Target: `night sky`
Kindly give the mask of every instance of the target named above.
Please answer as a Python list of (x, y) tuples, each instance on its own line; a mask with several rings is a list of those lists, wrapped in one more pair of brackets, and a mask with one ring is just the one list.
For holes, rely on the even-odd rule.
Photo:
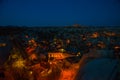
[(120, 0), (0, 0), (0, 25), (4, 26), (8, 25), (21, 26), (63, 26), (77, 24), (85, 25), (90, 26), (120, 26)]

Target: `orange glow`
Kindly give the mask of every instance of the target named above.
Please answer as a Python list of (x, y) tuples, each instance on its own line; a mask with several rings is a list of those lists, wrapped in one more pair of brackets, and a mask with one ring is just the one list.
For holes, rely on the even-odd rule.
[(105, 42), (101, 42), (101, 41), (96, 45), (101, 48), (105, 48), (107, 46), (103, 43)]
[(49, 58), (52, 57), (56, 59), (63, 59), (64, 58), (63, 53), (50, 53), (48, 54)]
[(28, 47), (26, 50), (26, 51), (28, 55), (32, 54), (32, 52), (36, 49), (34, 48)]
[(66, 43), (69, 44), (70, 42), (69, 38), (68, 40), (67, 38)]
[(72, 67), (71, 69), (63, 70), (62, 71), (60, 75), (60, 76), (59, 80), (74, 80), (77, 73), (77, 70), (74, 70)]
[(5, 47), (6, 45), (6, 43), (0, 43), (0, 47)]
[(32, 39), (28, 41), (30, 45), (31, 43), (33, 46), (37, 46), (37, 44), (34, 39)]
[(32, 39), (28, 41), (28, 47), (26, 49), (27, 54), (30, 55), (31, 55), (38, 45), (37, 44), (34, 39)]
[(17, 68), (21, 68), (25, 67), (25, 61), (21, 58), (19, 59), (12, 64), (13, 67)]
[(37, 59), (37, 56), (34, 54), (33, 53), (30, 57), (31, 60), (33, 60)]
[(120, 48), (120, 46), (116, 46), (113, 48), (118, 49)]
[(96, 38), (100, 35), (99, 34), (98, 32), (94, 32), (91, 37), (92, 38)]
[(106, 32), (104, 33), (108, 36), (114, 36), (117, 35), (113, 32)]
[(48, 53), (49, 60), (51, 58), (53, 58), (57, 60), (62, 60), (69, 57), (75, 57), (77, 55), (72, 55), (65, 53), (58, 52), (54, 53)]

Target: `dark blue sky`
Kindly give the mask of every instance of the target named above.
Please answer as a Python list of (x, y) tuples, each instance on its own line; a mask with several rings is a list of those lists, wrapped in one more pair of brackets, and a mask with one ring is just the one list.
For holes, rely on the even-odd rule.
[(86, 25), (101, 26), (99, 25), (106, 26), (119, 26), (120, 24), (120, 0), (0, 0), (0, 25), (9, 25), (28, 26), (51, 26), (72, 25), (78, 23), (76, 24)]

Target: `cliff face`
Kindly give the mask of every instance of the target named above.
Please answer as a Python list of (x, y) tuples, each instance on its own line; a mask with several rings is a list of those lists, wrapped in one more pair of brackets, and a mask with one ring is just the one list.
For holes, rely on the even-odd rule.
[(104, 58), (100, 59), (96, 59), (88, 63), (81, 69), (80, 69), (76, 80), (115, 80), (116, 76), (114, 75), (116, 75), (117, 67), (117, 60), (110, 59)]

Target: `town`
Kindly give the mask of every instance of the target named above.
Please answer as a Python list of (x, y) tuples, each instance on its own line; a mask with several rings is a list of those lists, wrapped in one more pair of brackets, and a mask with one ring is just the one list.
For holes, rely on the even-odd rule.
[(76, 26), (64, 27), (0, 27), (0, 80), (120, 80), (120, 27), (87, 27), (75, 25)]

